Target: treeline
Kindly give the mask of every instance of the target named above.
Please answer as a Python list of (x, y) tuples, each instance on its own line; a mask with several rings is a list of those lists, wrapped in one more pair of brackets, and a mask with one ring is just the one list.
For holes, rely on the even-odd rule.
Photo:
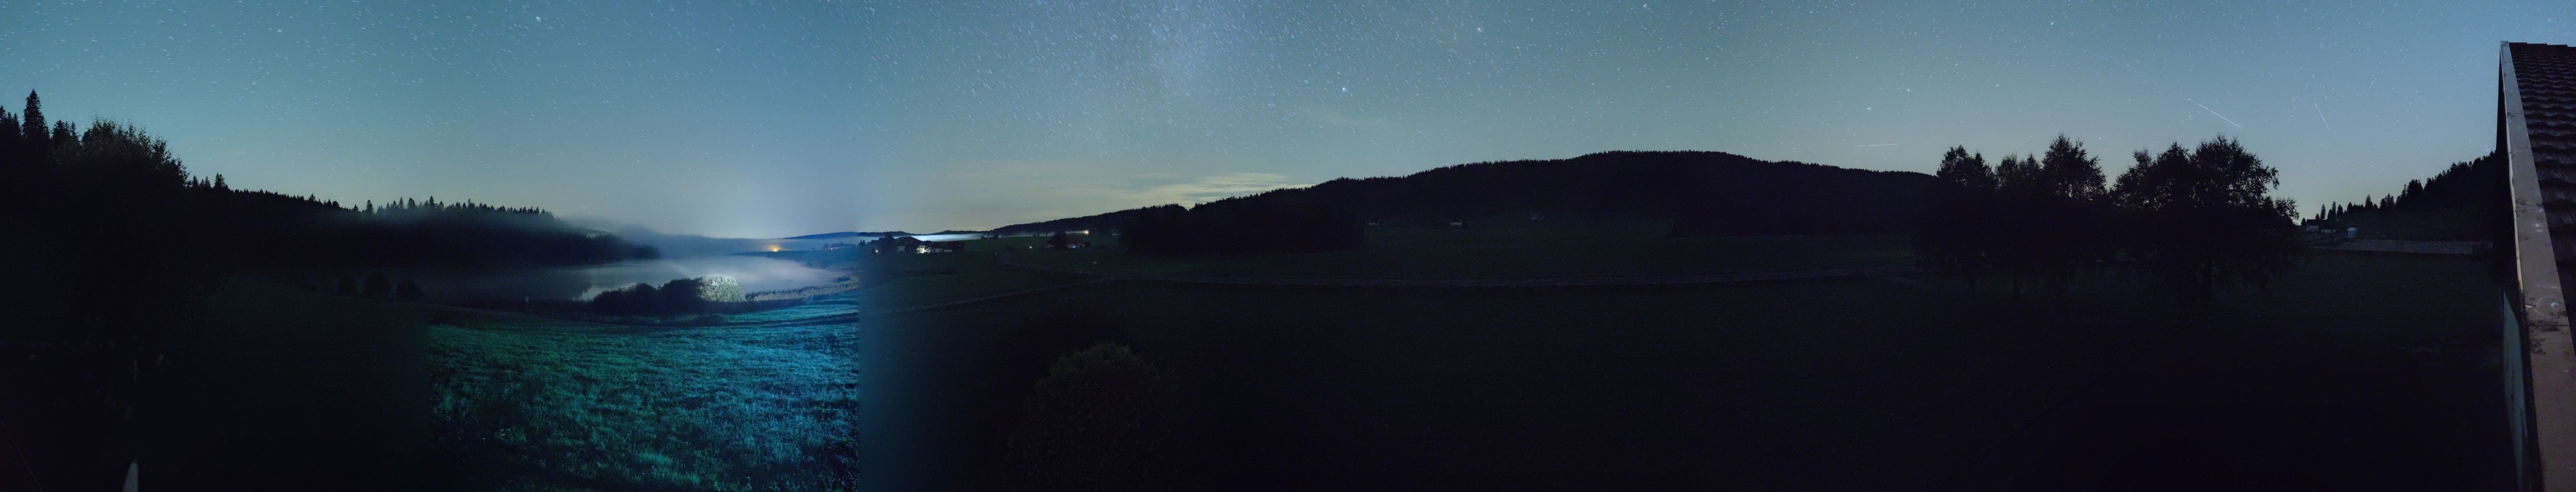
[(232, 188), (222, 176), (191, 176), (163, 141), (123, 122), (97, 121), (77, 133), (72, 122), (45, 119), (37, 94), (29, 94), (23, 116), (0, 108), (0, 133), (0, 179), (22, 225), (67, 247), (98, 252), (134, 248), (132, 255), (161, 255), (207, 266), (296, 267), (418, 266), (485, 267), (577, 265), (656, 257), (658, 252), (606, 234), (575, 228), (538, 209), (407, 199), (355, 207), (311, 197)]
[(1122, 244), (1132, 252), (1148, 254), (1220, 254), (1317, 252), (1360, 247), (1363, 233), (1359, 220), (1352, 213), (1316, 194), (1292, 190), (1277, 190), (1254, 195), (1221, 200), (1192, 207), (1168, 205), (1143, 209), (1120, 226)]
[(2504, 159), (2495, 154), (2464, 162), (2455, 163), (2430, 179), (2410, 181), (2396, 194), (2350, 203), (2323, 204), (2311, 218), (2311, 224), (2330, 229), (2356, 228), (2359, 238), (2454, 241), (2492, 241), (2498, 234), (2499, 222), (2494, 218), (2507, 209), (2509, 184)]
[(2175, 291), (2187, 305), (2205, 308), (2226, 285), (2262, 285), (2288, 270), (2301, 247), (2295, 240), (2293, 203), (2269, 194), (2279, 183), (2277, 172), (2230, 138), (2216, 137), (2188, 149), (2174, 143), (2161, 151), (2140, 150), (2131, 154), (2136, 164), (2107, 184), (2098, 160), (2079, 143), (2061, 135), (2041, 153), (2027, 157), (2008, 155), (1994, 165), (1963, 147), (1953, 147), (1942, 155), (1935, 186), (1925, 196), (1926, 223), (1916, 238), (1918, 255), (1928, 267), (1974, 275), (1987, 272), (2002, 273), (2019, 297), (2026, 282), (2061, 287), (2072, 274), (2099, 265), (2115, 264), (2146, 274)]
[[(1297, 201), (1327, 204), (1357, 220), (1393, 223), (1443, 223), (1450, 219), (1512, 212), (1540, 212), (1571, 215), (1609, 215), (1673, 219), (1675, 236), (1701, 236), (1832, 233), (1908, 233), (1920, 225), (1917, 205), (1930, 177), (1919, 173), (1859, 170), (1803, 163), (1762, 161), (1720, 152), (1643, 152), (1623, 151), (1592, 154), (1568, 159), (1489, 162), (1448, 166), (1399, 177), (1332, 180), (1318, 185), (1220, 201), (1277, 201), (1278, 205), (1258, 205), (1251, 208), (1286, 210)], [(1061, 230), (1100, 230), (1121, 227), (1146, 214), (1170, 214), (1171, 205), (1003, 227), (992, 231), (1004, 235), (1040, 234)]]

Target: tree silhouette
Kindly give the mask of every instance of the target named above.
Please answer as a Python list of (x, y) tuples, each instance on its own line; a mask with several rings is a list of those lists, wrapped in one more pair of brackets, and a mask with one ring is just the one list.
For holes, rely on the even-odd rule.
[(417, 301), (423, 296), (423, 292), (421, 288), (417, 283), (410, 279), (405, 279), (398, 284), (394, 290), (394, 298), (407, 301)]
[(388, 278), (383, 272), (372, 272), (364, 279), (362, 294), (371, 297), (385, 297), (391, 294), (391, 286)]
[(1996, 165), (1996, 177), (1998, 189), (2019, 192), (2034, 192), (2046, 188), (2036, 161), (2024, 161), (2017, 155), (2009, 154)]
[(660, 299), (657, 303), (658, 310), (657, 314), (694, 313), (703, 311), (707, 304), (703, 296), (704, 282), (696, 278), (685, 278), (668, 281), (659, 289)]
[(2039, 161), (2037, 173), (2051, 195), (2081, 200), (2089, 200), (2101, 197), (2105, 192), (2105, 176), (2099, 165), (2099, 159), (2091, 156), (2079, 143), (2060, 133), (2050, 144)]
[(1994, 243), (1992, 239), (1991, 208), (1997, 185), (1995, 172), (1980, 154), (1972, 154), (1962, 146), (1954, 146), (1943, 154), (1935, 175), (1940, 181), (1924, 194), (1926, 198), (1924, 224), (1920, 233), (1914, 236), (1918, 254), (1927, 266), (1940, 270), (1964, 272), (1973, 283), (1977, 271), (1983, 266)]
[(2429, 179), (2413, 181), (2385, 207), (2368, 198), (2360, 203), (2336, 203), (2328, 205), (2311, 218), (2313, 224), (2339, 230), (2345, 227), (2357, 228), (2364, 237), (2419, 240), (2460, 241), (2495, 241), (2509, 232), (2496, 229), (2493, 210), (2506, 206), (2508, 181), (2502, 155), (2491, 154), (2469, 161), (2455, 163)]
[(2041, 262), (2052, 266), (2043, 273), (2053, 290), (2063, 291), (2078, 272), (2100, 261), (2110, 259), (2116, 247), (2107, 236), (2110, 229), (2104, 225), (2112, 216), (2104, 201), (2106, 180), (2097, 158), (2090, 155), (2080, 143), (2061, 134), (2051, 141), (2039, 161), (2038, 173), (2044, 181), (2045, 194), (2036, 208), (2035, 248)]
[(1997, 186), (1987, 222), (1993, 233), (1989, 237), (1995, 243), (1989, 249), (1993, 260), (2009, 280), (2013, 296), (2017, 299), (2023, 295), (2025, 283), (2045, 274), (2053, 257), (2048, 251), (2049, 229), (2044, 222), (2048, 217), (2046, 210), (2052, 203), (2052, 188), (2036, 156), (2028, 158), (2008, 154), (1996, 168)]
[(1127, 346), (1111, 343), (1101, 343), (1057, 359), (1023, 404), (1019, 428), (1009, 439), (1003, 488), (1010, 490), (1052, 491), (1175, 490), (1179, 470), (1173, 453), (1176, 385), (1168, 372), (1136, 356)]
[[(232, 273), (275, 267), (312, 271), (348, 271), (373, 266), (416, 265), (492, 266), (612, 260), (644, 252), (610, 236), (593, 236), (533, 209), (464, 207), (424, 212), (415, 221), (360, 213), (333, 203), (269, 192), (236, 190), (190, 174), (164, 142), (131, 125), (103, 120), (83, 125), (46, 118), (37, 94), (30, 92), (23, 116), (0, 117), (0, 236), (22, 265), (9, 272), (24, 286), (43, 286), (41, 296), (10, 305), (8, 322), (0, 322), (0, 339), (34, 341), (84, 347), (78, 363), (125, 368), (113, 373), (66, 375), (94, 404), (65, 406), (85, 414), (132, 415), (140, 390), (163, 377), (172, 330), (199, 308), (205, 294), (225, 287)], [(377, 274), (364, 289), (352, 285), (347, 289), (385, 297), (393, 289)], [(109, 437), (93, 446), (134, 450), (130, 437)], [(132, 428), (130, 421), (104, 425)]]
[(2177, 143), (2157, 154), (2142, 150), (2133, 153), (2136, 165), (2121, 175), (2113, 192), (2121, 206), (2144, 213), (2139, 250), (2144, 271), (2174, 292), (2185, 305), (2205, 314), (2222, 288), (2233, 285), (2263, 286), (2292, 268), (2300, 248), (2290, 233), (2296, 207), (2288, 200), (2270, 196), (2270, 191), (2279, 184), (2278, 173), (2235, 141), (2219, 135), (2187, 151)]
[(1979, 155), (1959, 146), (1945, 151), (1936, 175), (1944, 184), (1927, 194), (1925, 230), (1917, 236), (1918, 253), (1926, 264), (1940, 269), (1967, 272), (1973, 284), (1977, 269), (1992, 265), (2007, 275), (2015, 299), (2023, 296), (2025, 284), (2040, 280), (2055, 290), (2063, 290), (2077, 273), (2111, 256), (2115, 248), (2108, 235), (2111, 213), (2105, 201), (2104, 181), (2097, 158), (2091, 157), (2078, 141), (2059, 134), (2041, 154), (2005, 156), (1990, 172)]
[(78, 136), (75, 131), (74, 125), (69, 121), (58, 120), (53, 122), (52, 131), (50, 137), (50, 145), (57, 147), (73, 146), (78, 144)]
[(20, 133), (39, 154), (52, 144), (46, 140), (48, 137), (48, 124), (41, 110), (41, 105), (37, 92), (31, 91), (25, 100)]
[(0, 107), (0, 165), (0, 170), (16, 170), (22, 160), (17, 154), (20, 150), (22, 135), (21, 123), (17, 115), (8, 111), (6, 107)]

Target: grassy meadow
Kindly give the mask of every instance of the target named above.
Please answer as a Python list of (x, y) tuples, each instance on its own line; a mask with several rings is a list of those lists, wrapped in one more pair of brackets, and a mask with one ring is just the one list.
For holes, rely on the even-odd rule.
[(456, 316), (430, 327), (429, 343), (436, 394), (431, 412), (442, 422), (438, 442), (477, 489), (518, 490), (849, 490), (858, 478), (855, 422), (861, 396), (847, 325), (634, 330), (531, 318), (496, 316)]

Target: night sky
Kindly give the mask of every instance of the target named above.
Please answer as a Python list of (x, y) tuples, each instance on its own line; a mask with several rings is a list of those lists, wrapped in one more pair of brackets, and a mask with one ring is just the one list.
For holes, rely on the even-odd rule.
[(1930, 172), (1941, 149), (1960, 143), (1992, 156), (2035, 151), (2060, 131), (2087, 142), (2115, 176), (2137, 148), (2230, 134), (2282, 171), (2283, 192), (2311, 212), (2319, 203), (2381, 194), (2489, 149), (2499, 40), (2576, 44), (2576, 2), (2199, 2), (2191, 3), (1916, 2), (1357, 2), (1341, 4), (1245, 1), (777, 2), (67, 2), (5, 0), (0, 15), (0, 90), (41, 90), (49, 117), (125, 119), (167, 139), (195, 173), (223, 173), (231, 185), (348, 201), (410, 196), (548, 208), (561, 214), (716, 236), (767, 237), (847, 230), (981, 228), (1171, 202), (1191, 202), (1348, 176), (1397, 175), (1460, 162), (1565, 157), (1606, 150), (1718, 150), (1764, 159)]

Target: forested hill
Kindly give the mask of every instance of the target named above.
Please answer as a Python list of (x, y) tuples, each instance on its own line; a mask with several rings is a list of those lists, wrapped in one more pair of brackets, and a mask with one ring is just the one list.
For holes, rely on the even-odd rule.
[[(1476, 215), (1528, 212), (1619, 215), (1675, 219), (1675, 234), (1689, 236), (1823, 233), (1894, 233), (1914, 230), (1922, 189), (1934, 179), (1922, 173), (1860, 170), (1804, 163), (1763, 161), (1721, 152), (1654, 152), (1620, 151), (1591, 154), (1568, 159), (1489, 162), (1447, 166), (1405, 176), (1334, 180), (1309, 187), (1227, 199), (1210, 203), (1317, 200), (1371, 221), (1425, 223)], [(1003, 235), (1118, 228), (1152, 207), (1088, 216), (1008, 226), (992, 231)]]
[(2310, 220), (2311, 224), (2336, 229), (2351, 227), (2363, 238), (2429, 240), (2490, 241), (2505, 234), (2505, 223), (2494, 219), (2509, 209), (2509, 183), (2503, 156), (2491, 154), (2470, 161), (2455, 163), (2428, 180), (2410, 181), (2398, 193), (2374, 198), (2365, 197), (2357, 202), (2325, 204)]
[(45, 119), (37, 95), (29, 94), (22, 117), (0, 107), (0, 237), (35, 239), (17, 244), (65, 265), (123, 265), (135, 270), (223, 267), (341, 268), (401, 266), (479, 268), (592, 264), (655, 257), (656, 251), (605, 233), (570, 226), (544, 210), (406, 199), (385, 203), (348, 204), (271, 192), (232, 189), (221, 176), (192, 176), (165, 143), (130, 124), (101, 120), (82, 128), (68, 121)]
[(505, 207), (470, 202), (448, 203), (432, 198), (424, 200), (400, 199), (381, 204), (370, 201), (354, 206), (262, 191), (233, 190), (201, 180), (193, 180), (179, 191), (200, 208), (197, 217), (204, 228), (197, 231), (199, 242), (222, 259), (267, 266), (363, 266), (505, 267), (582, 265), (658, 257), (658, 251), (604, 232), (575, 227), (542, 209)]

